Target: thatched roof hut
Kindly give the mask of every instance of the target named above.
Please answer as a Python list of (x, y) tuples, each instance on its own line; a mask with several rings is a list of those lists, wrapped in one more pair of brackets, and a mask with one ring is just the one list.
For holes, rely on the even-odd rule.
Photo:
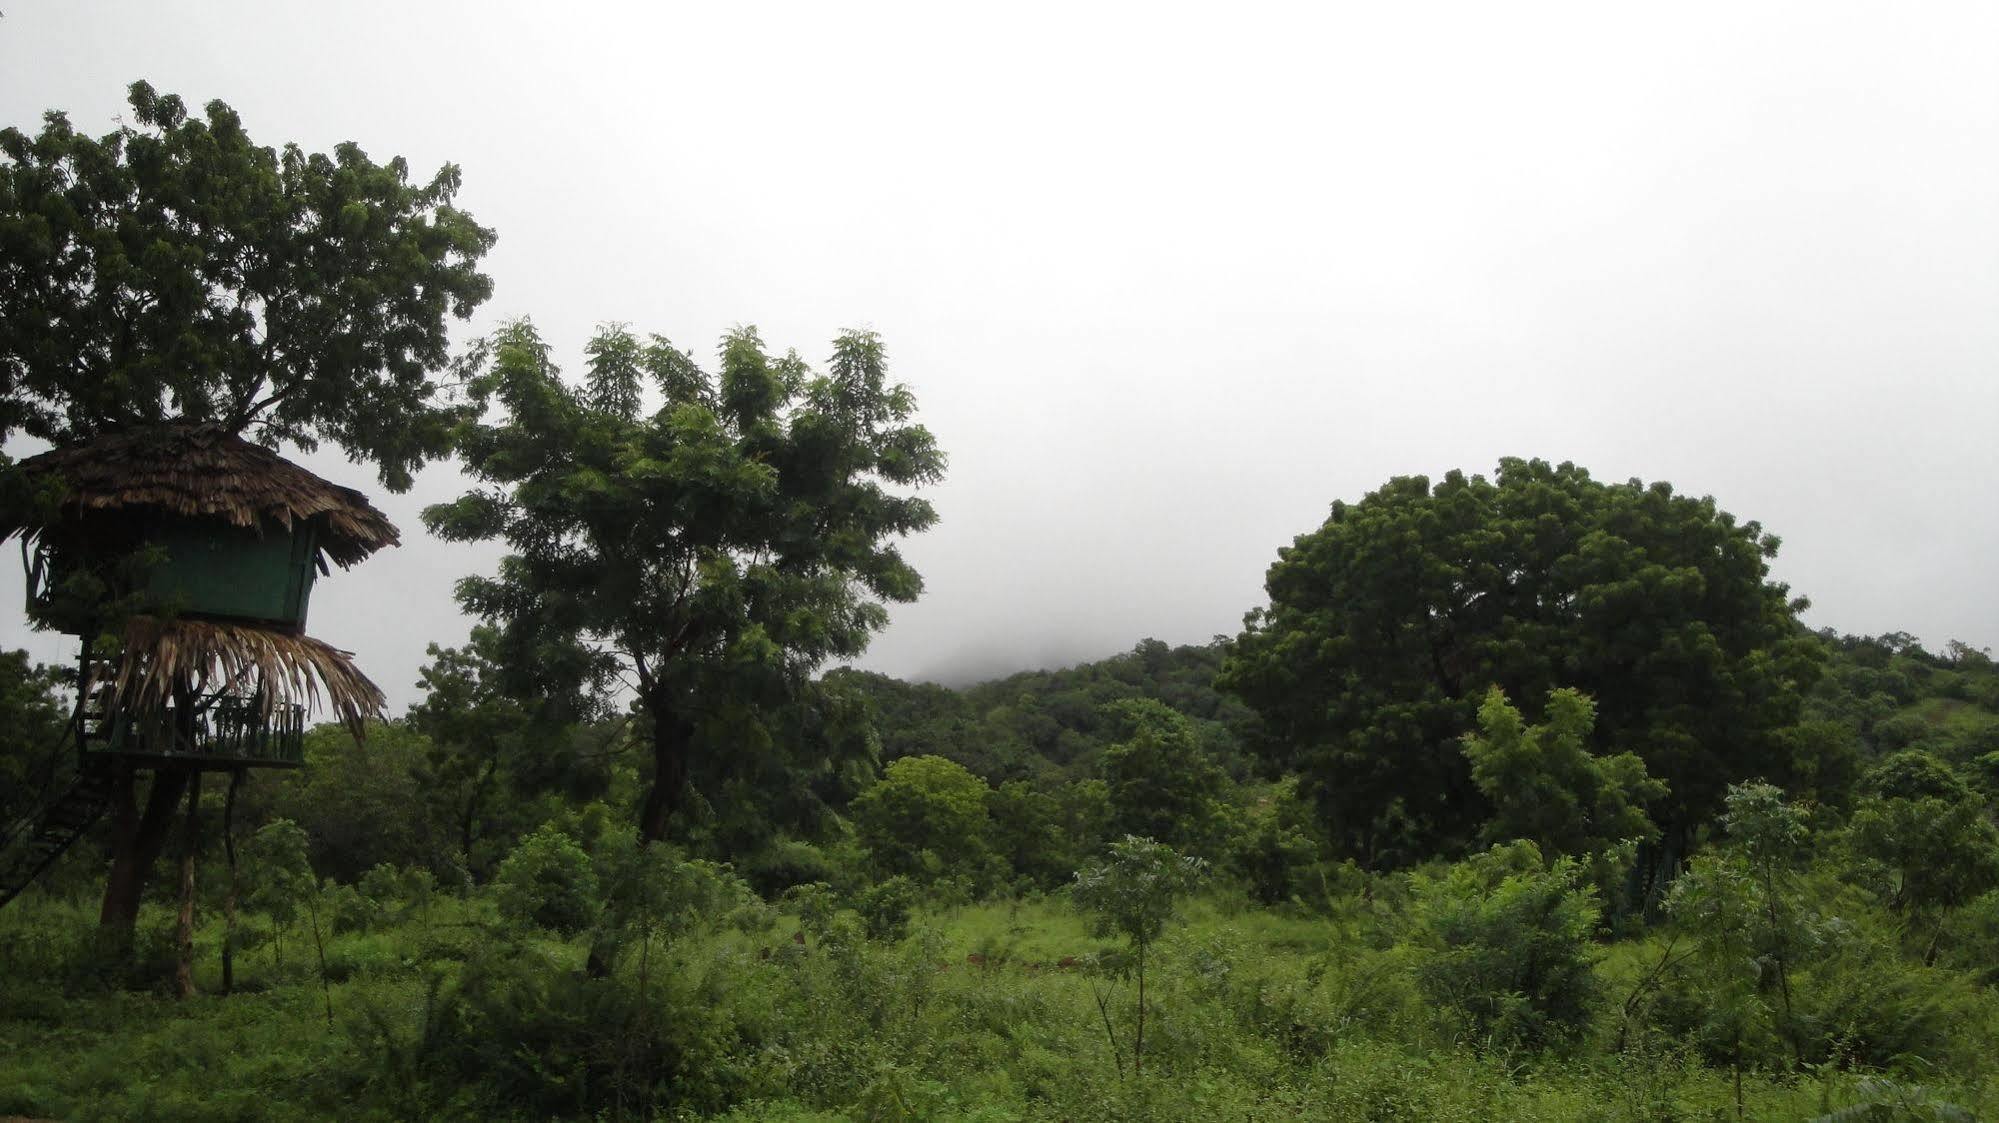
[[(146, 545), (165, 550), (134, 579), (149, 598), (115, 611), (110, 618), (61, 616), (60, 628), (84, 635), (87, 652), (95, 630), (108, 625), (122, 631), (119, 655), (91, 676), (90, 694), (135, 723), (165, 726), (176, 713), (183, 732), (198, 713), (229, 700), (271, 719), (281, 705), (313, 711), (324, 705), (356, 734), (384, 708), (383, 693), (355, 667), (349, 654), (302, 634), (314, 571), (326, 573), (328, 560), (345, 568), (400, 540), (397, 529), (361, 492), (331, 483), (270, 451), (210, 424), (171, 424), (109, 434), (27, 458), (17, 466), (18, 478), (44, 499), (0, 509), (0, 542), (18, 533), (39, 552), (30, 566), (31, 612), (47, 589), (40, 579), (58, 569), (115, 573), (118, 559)], [(135, 590), (113, 587), (114, 597)]]
[(84, 520), (93, 514), (159, 512), (187, 518), (216, 519), (244, 529), (293, 528), (295, 523), (313, 524), (320, 570), (327, 560), (348, 568), (383, 547), (399, 544), (399, 531), (360, 491), (333, 484), (268, 450), (210, 424), (180, 423), (123, 431), (37, 455), (20, 462), (19, 469), (31, 484), (58, 483), (63, 493), (55, 514), (37, 519), (0, 517), (0, 542), (18, 533), (34, 538), (59, 523)]

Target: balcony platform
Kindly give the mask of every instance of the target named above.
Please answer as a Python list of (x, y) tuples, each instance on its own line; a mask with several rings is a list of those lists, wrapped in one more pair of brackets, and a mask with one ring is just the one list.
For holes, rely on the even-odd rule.
[(135, 717), (120, 713), (101, 716), (85, 714), (79, 742), (86, 759), (121, 758), (141, 767), (165, 767), (222, 770), (250, 767), (297, 768), (304, 763), (303, 740), (306, 716), (302, 706), (285, 704), (261, 707), (246, 699), (222, 698), (201, 709), (191, 723), (181, 722), (172, 710)]

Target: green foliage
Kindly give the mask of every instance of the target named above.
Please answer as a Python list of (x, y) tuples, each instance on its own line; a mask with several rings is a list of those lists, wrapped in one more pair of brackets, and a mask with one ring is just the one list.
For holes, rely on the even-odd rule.
[(621, 936), (675, 939), (714, 928), (737, 910), (755, 902), (755, 893), (730, 867), (701, 859), (687, 859), (671, 847), (642, 845), (630, 832), (609, 832), (594, 859), (597, 884), (603, 886), (606, 907), (601, 922)]
[(1984, 758), (1999, 763), (1999, 668), (1985, 654), (1955, 642), (1944, 658), (1931, 655), (1903, 634), (1875, 637), (1841, 636), (1828, 631), (1819, 635), (1832, 657), (1828, 673), (1808, 697), (1807, 720), (1796, 732), (1805, 757), (1830, 754), (1829, 762), (1807, 761), (1828, 776), (1800, 775), (1808, 783), (1793, 790), (1841, 810), (1863, 795), (1916, 798), (1926, 795), (1953, 802), (1965, 795), (1967, 784), (1989, 798), (1999, 791), (1999, 764), (1980, 764)]
[(1744, 1057), (1777, 1059), (1778, 1026), (1766, 988), (1775, 976), (1768, 969), (1765, 898), (1748, 865), (1737, 856), (1710, 854), (1696, 858), (1673, 886), (1667, 908), (1693, 949), (1689, 954), (1695, 969), (1689, 980), (1686, 1022), (1709, 1056), (1741, 1066)]
[(1711, 1055), (1739, 1069), (1749, 1057), (1775, 1062), (1777, 1043), (1787, 1044), (1791, 1061), (1803, 1061), (1802, 1024), (1793, 986), (1795, 968), (1821, 948), (1827, 932), (1805, 903), (1794, 866), (1808, 850), (1812, 837), (1807, 814), (1770, 784), (1752, 783), (1730, 787), (1722, 822), (1729, 835), (1726, 849), (1696, 858), (1674, 886), (1666, 904), (1691, 946), (1690, 959), (1699, 967), (1694, 985), (1702, 1042)]
[[(722, 856), (751, 853), (779, 836), (810, 839), (837, 851), (843, 848), (850, 832), (839, 811), (878, 777), (877, 738), (863, 700), (839, 682), (824, 679), (804, 685), (787, 703), (752, 716), (740, 705), (731, 711), (737, 717), (711, 724), (699, 742), (728, 751), (704, 752), (689, 762), (688, 804), (673, 835), (695, 848)], [(726, 741), (730, 727), (740, 731), (742, 740)]]
[(1999, 885), (1999, 834), (1980, 799), (1966, 794), (1952, 800), (1932, 796), (1879, 798), (1865, 801), (1856, 811), (1850, 825), (1850, 841), (1858, 855), (1879, 863), (1890, 875), (1888, 899), (1891, 909), (1953, 909)]
[(1496, 846), (1441, 873), (1418, 877), (1414, 909), (1415, 975), (1428, 999), (1461, 1017), (1470, 1041), (1482, 1048), (1574, 1046), (1602, 1003), (1601, 989), (1591, 968), (1597, 956), (1592, 940), (1600, 908), (1581, 865), (1566, 857), (1548, 864), (1532, 841)]
[(1253, 898), (1265, 904), (1320, 898), (1328, 884), (1323, 859), (1325, 846), (1309, 806), (1299, 795), (1296, 778), (1288, 777), (1251, 798), (1229, 847), (1229, 868), (1239, 876)]
[(370, 911), (370, 928), (415, 917), (427, 923), (438, 893), (436, 877), (428, 870), (420, 868), (400, 868), (380, 863), (362, 876), (355, 886), (359, 898), (366, 903)]
[(916, 886), (906, 877), (894, 876), (870, 886), (855, 897), (855, 907), (865, 932), (870, 939), (892, 942), (904, 939), (909, 933), (911, 911), (917, 900)]
[(920, 756), (891, 761), (880, 780), (856, 799), (850, 808), (859, 839), (868, 847), (875, 865), (886, 872), (928, 879), (944, 874), (982, 873), (990, 857), (987, 836), (987, 784), (961, 766), (939, 756)]
[(1975, 1123), (1976, 1115), (1960, 1106), (1938, 1098), (1933, 1092), (1919, 1085), (1904, 1084), (1885, 1077), (1871, 1076), (1859, 1081), (1859, 1102), (1816, 1117), (1810, 1123)]
[(1771, 910), (1765, 886), (1741, 853), (1701, 855), (1679, 881), (1670, 900), (1678, 934), (1667, 946), (1662, 991), (1646, 1016), (1656, 1028), (1692, 1044), (1707, 1062), (1721, 1066), (1777, 1069), (1832, 1064), (1914, 1071), (1936, 1068), (1964, 1071), (1987, 1063), (1965, 1034), (1968, 1027), (1990, 1024), (1992, 1000), (1959, 974), (1923, 966), (1905, 951), (1902, 926), (1825, 878), (1812, 880)]
[(1811, 840), (1810, 817), (1804, 809), (1786, 800), (1782, 791), (1771, 784), (1757, 782), (1731, 786), (1727, 793), (1721, 822), (1731, 843), (1742, 850), (1760, 875), (1768, 878), (1786, 869), (1804, 855)]
[(1604, 484), (1573, 465), (1507, 459), (1493, 480), (1452, 472), (1434, 486), (1423, 476), (1394, 479), (1356, 504), (1336, 503), (1325, 525), (1283, 550), (1267, 576), (1270, 605), (1252, 614), (1219, 680), (1261, 714), (1263, 755), (1299, 773), (1344, 851), (1368, 861), (1404, 862), (1463, 843), (1486, 815), (1457, 742), (1492, 685), (1516, 699), (1538, 699), (1565, 685), (1595, 699), (1595, 743), (1636, 753), (1671, 792), (1657, 814), (1667, 830), (1688, 830), (1714, 811), (1728, 782), (1786, 771), (1784, 729), (1798, 717), (1801, 692), (1816, 676), (1821, 648), (1796, 627), (1786, 588), (1766, 578), (1777, 539), (1665, 484)]
[(562, 935), (572, 935), (592, 925), (601, 903), (596, 872), (588, 855), (569, 836), (552, 827), (543, 827), (524, 839), (500, 865), (493, 882), (496, 903), (503, 918), (516, 925), (549, 930)]
[(991, 845), (998, 857), (1026, 883), (1044, 888), (1055, 888), (1074, 870), (1080, 850), (1064, 813), (1063, 801), (1056, 795), (1037, 789), (1027, 781), (1009, 780), (990, 792), (987, 799)]
[(1202, 746), (1194, 722), (1161, 703), (1149, 700), (1116, 703), (1115, 710), (1131, 731), (1127, 738), (1104, 749), (1099, 764), (1106, 785), (1110, 812), (1109, 830), (1116, 835), (1152, 838), (1175, 849), (1210, 855), (1218, 853), (1224, 832), (1224, 800), (1228, 777)]
[(62, 674), (54, 668), (32, 664), (26, 651), (0, 651), (0, 830), (7, 829), (36, 806), (49, 773), (59, 762), (58, 754), (68, 749), (65, 736), (66, 707), (57, 692)]
[(724, 1061), (729, 1042), (726, 1008), (713, 984), (681, 962), (674, 971), (659, 971), (645, 989), (619, 978), (594, 979), (571, 971), (531, 948), (505, 948), (479, 955), (466, 964), (456, 985), (440, 995), (420, 1037), (395, 1047), (412, 1055), (420, 1098), (456, 1101), (461, 1111), (488, 1118), (584, 1118), (646, 1103), (660, 1110), (714, 1111), (733, 1099), (736, 1069)]
[[(1643, 809), (1666, 796), (1665, 784), (1647, 776), (1643, 762), (1634, 755), (1594, 756), (1587, 747), (1594, 724), (1594, 706), (1587, 697), (1571, 689), (1551, 692), (1542, 724), (1529, 727), (1496, 686), (1489, 692), (1479, 711), (1479, 731), (1464, 737), (1464, 753), (1471, 762), (1474, 781), (1494, 810), (1483, 832), (1488, 841), (1528, 840), (1550, 856), (1569, 856), (1601, 864), (1625, 842), (1651, 842), (1659, 833)], [(1612, 885), (1613, 869), (1596, 870), (1599, 890)]]
[(1941, 963), (1967, 970), (1975, 980), (1999, 994), (1999, 891), (1993, 889), (1944, 916), (1938, 928)]
[(1861, 782), (1861, 788), (1866, 793), (1880, 798), (1909, 800), (1932, 799), (1954, 804), (1974, 796), (1970, 785), (1945, 763), (1927, 751), (1911, 749), (1890, 754), (1868, 769)]
[(242, 859), (246, 870), (246, 904), (270, 915), (281, 924), (292, 921), (318, 884), (308, 853), (309, 841), (307, 834), (297, 823), (287, 819), (278, 819), (261, 828), (244, 844)]
[[(1854, 909), (1837, 923), (1824, 918), (1810, 960), (1802, 960), (1792, 979), (1794, 1014), (1789, 1027), (1790, 1051), (1808, 1064), (1839, 1064), (1914, 1074), (1988, 1070), (1992, 1056), (1977, 1040), (1994, 1030), (1991, 992), (1981, 993), (1961, 974), (1928, 968), (1905, 952), (1902, 934), (1889, 919)], [(1783, 1057), (1770, 1057), (1765, 1062), (1780, 1067)]]
[(1096, 934), (1121, 937), (1135, 949), (1143, 949), (1159, 939), (1172, 918), (1178, 901), (1195, 887), (1208, 864), (1200, 858), (1178, 854), (1172, 847), (1152, 839), (1129, 836), (1109, 845), (1106, 863), (1077, 872), (1070, 895), (1078, 907), (1091, 917)]
[(1801, 800), (1836, 809), (1849, 805), (1859, 783), (1864, 764), (1863, 742), (1857, 731), (1839, 720), (1806, 719), (1782, 733), (1788, 743), (1786, 754), (1790, 761), (1789, 790)]
[[(1146, 1053), (1148, 952), (1173, 917), (1180, 898), (1192, 890), (1205, 872), (1206, 862), (1197, 857), (1180, 855), (1172, 847), (1152, 839), (1129, 836), (1109, 846), (1106, 864), (1077, 872), (1070, 894), (1074, 903), (1091, 917), (1094, 933), (1123, 937), (1130, 955), (1097, 956), (1096, 967), (1115, 977), (1135, 977), (1137, 986), (1132, 1024), (1131, 1054), (1134, 1074), (1142, 1074)], [(1122, 1050), (1110, 1013), (1108, 995), (1092, 988), (1106, 1036), (1121, 1075), (1123, 1071)]]
[(1245, 774), (1238, 743), (1251, 717), (1244, 705), (1214, 688), (1214, 675), (1222, 660), (1225, 642), (1175, 647), (1148, 638), (1119, 656), (1066, 668), (1024, 672), (954, 690), (933, 684), (901, 682), (878, 674), (842, 669), (828, 675), (867, 696), (881, 734), (883, 759), (932, 754), (950, 758), (997, 785), (1010, 780), (1027, 780), (1050, 786), (1094, 775), (1103, 749), (1130, 735), (1130, 724), (1119, 704), (1150, 699), (1193, 721), (1205, 752), (1235, 777)]
[[(814, 374), (796, 354), (771, 357), (754, 331), (744, 327), (723, 340), (717, 377), (656, 335), (641, 343), (619, 326), (604, 327), (591, 347), (595, 392), (564, 385), (535, 329), (517, 321), (484, 344), (470, 388), (476, 405), (498, 409), (497, 421), (466, 424), (457, 434), (468, 474), (490, 486), (425, 510), (426, 526), (451, 541), (504, 540), (511, 550), (495, 576), (466, 578), (457, 590), (464, 607), (499, 627), (498, 649), (514, 694), (581, 701), (605, 689), (620, 671), (629, 675), (652, 740), (651, 788), (639, 818), (645, 838), (663, 838), (695, 767), (788, 756), (802, 743), (783, 717), (808, 692), (808, 673), (827, 657), (857, 655), (887, 617), (881, 602), (914, 600), (922, 584), (892, 540), (931, 526), (936, 514), (926, 501), (888, 490), (935, 482), (945, 462), (926, 430), (913, 423), (914, 397), (887, 380), (884, 347), (872, 333), (850, 332), (837, 339), (827, 375)], [(635, 363), (663, 404), (650, 415), (629, 413), (625, 389)], [(799, 765), (821, 764), (822, 743)], [(835, 741), (865, 755), (870, 743)]]
[(823, 941), (832, 931), (839, 912), (838, 898), (829, 886), (822, 882), (791, 886), (781, 897), (780, 904), (783, 909), (797, 918), (803, 932)]
[(322, 875), (351, 882), (376, 865), (415, 866), (442, 872), (450, 869), (448, 844), (434, 832), (430, 793), (420, 774), (432, 743), (403, 722), (371, 723), (364, 741), (358, 742), (343, 727), (325, 723), (306, 732), (306, 767), (286, 775), (270, 798), (270, 813), (298, 824), (308, 841), (312, 866)]
[[(0, 992), (0, 1110), (36, 1118), (688, 1118), (761, 1120), (880, 1118), (1206, 1121), (1211, 1119), (1570, 1120), (1628, 1123), (1734, 1117), (1732, 1075), (1656, 1028), (1622, 1052), (1596, 1048), (1582, 1055), (1479, 1053), (1436, 1035), (1409, 946), (1392, 946), (1404, 925), (1380, 892), (1380, 914), (1356, 913), (1340, 925), (1242, 906), (1236, 897), (1194, 899), (1152, 949), (1145, 1080), (1115, 1081), (1089, 979), (1054, 965), (1088, 941), (1075, 910), (1055, 901), (920, 911), (905, 942), (813, 938), (807, 946), (707, 922), (618, 956), (613, 974), (593, 980), (580, 969), (586, 940), (509, 940), (484, 897), (440, 896), (433, 925), (410, 919), (327, 937), (335, 1022), (327, 1027), (316, 980), (239, 961), (238, 994), (215, 996), (212, 928), (197, 939), (206, 995), (184, 1002), (150, 994), (50, 986), (42, 980), (68, 952), (49, 935), (91, 927), (90, 909), (43, 898), (0, 910), (0, 952), (11, 972)], [(1801, 1007), (1859, 1050), (1794, 1076), (1751, 1067), (1742, 1072), (1746, 1119), (1804, 1119), (1881, 1100), (1887, 1078), (1917, 1101), (1959, 1105), (1982, 1119), (1999, 1107), (1988, 1049), (1999, 999), (1948, 974), (1901, 961), (1890, 939), (1829, 943), (1830, 961), (1799, 980)], [(844, 934), (848, 914), (833, 912), (827, 931)], [(968, 965), (962, 953), (982, 947), (987, 961)]]
[(556, 707), (508, 695), (498, 630), (476, 625), (464, 648), (427, 647), (430, 662), (419, 673), (424, 699), (411, 707), (405, 725), (428, 740), (425, 754), (409, 769), (427, 800), (426, 818), (434, 824), (440, 845), (447, 842), (474, 875), (485, 875), (546, 813), (536, 796), (557, 795), (578, 803), (603, 797), (610, 783), (603, 752), (584, 732), (565, 723)]
[(0, 438), (16, 429), (58, 443), (120, 428), (172, 420), (205, 421), (310, 448), (321, 438), (379, 466), (386, 485), (403, 491), (426, 459), (443, 454), (456, 411), (436, 405), (433, 374), (446, 364), (448, 314), (465, 318), (491, 294), (491, 281), (475, 269), (495, 237), (454, 206), (460, 170), (447, 164), (426, 183), (414, 184), (401, 157), (376, 165), (355, 143), (340, 144), (331, 155), (256, 146), (233, 110), (216, 100), (192, 118), (182, 100), (139, 81), (130, 87), (131, 121), (98, 140), (76, 133), (63, 113), (49, 112), (35, 137), (9, 127), (0, 138), (0, 287), (11, 295), (0, 308)]
[(765, 846), (745, 859), (742, 865), (743, 876), (760, 896), (774, 899), (792, 886), (817, 882), (841, 886), (849, 885), (858, 878), (858, 872), (837, 853), (806, 841), (780, 838)]

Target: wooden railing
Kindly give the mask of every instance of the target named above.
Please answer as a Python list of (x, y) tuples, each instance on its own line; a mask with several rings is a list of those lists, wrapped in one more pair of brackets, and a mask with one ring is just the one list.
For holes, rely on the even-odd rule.
[(303, 763), (304, 709), (297, 705), (276, 705), (266, 710), (253, 699), (226, 697), (210, 701), (196, 712), (190, 723), (173, 709), (140, 713), (86, 711), (81, 717), (80, 744), (82, 751), (206, 766), (297, 766)]

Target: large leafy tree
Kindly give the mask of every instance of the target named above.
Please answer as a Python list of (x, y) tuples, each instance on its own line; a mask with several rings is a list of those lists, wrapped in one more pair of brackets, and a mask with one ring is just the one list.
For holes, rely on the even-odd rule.
[(1270, 606), (1251, 613), (1220, 678), (1262, 717), (1261, 750), (1298, 771), (1342, 847), (1365, 858), (1400, 861), (1468, 842), (1488, 813), (1459, 744), (1490, 687), (1530, 703), (1568, 686), (1596, 700), (1592, 748), (1633, 751), (1670, 792), (1654, 812), (1663, 831), (1677, 839), (1717, 808), (1728, 783), (1750, 777), (1782, 778), (1788, 766), (1783, 729), (1797, 720), (1801, 692), (1817, 675), (1821, 648), (1796, 622), (1787, 588), (1767, 578), (1778, 539), (1664, 483), (1605, 484), (1574, 465), (1508, 458), (1492, 479), (1453, 472), (1434, 485), (1424, 477), (1396, 478), (1355, 504), (1335, 503), (1326, 524), (1281, 551), (1267, 578)]
[(817, 375), (794, 353), (772, 356), (752, 328), (725, 337), (714, 376), (658, 336), (642, 339), (620, 325), (602, 329), (588, 346), (588, 377), (580, 388), (564, 384), (533, 326), (521, 321), (500, 331), (485, 349), (470, 393), (495, 416), (466, 424), (458, 436), (467, 471), (488, 486), (426, 511), (426, 525), (448, 540), (503, 540), (511, 549), (495, 575), (468, 577), (458, 587), (462, 604), (498, 627), (500, 654), (517, 691), (556, 699), (599, 697), (623, 684), (645, 719), (653, 775), (638, 818), (642, 838), (660, 839), (683, 802), (702, 748), (757, 747), (788, 736), (814, 670), (829, 657), (854, 657), (886, 620), (885, 601), (911, 601), (922, 585), (894, 541), (935, 522), (929, 502), (897, 491), (939, 480), (945, 461), (928, 432), (912, 420), (916, 403), (907, 388), (888, 382), (882, 342), (868, 331), (839, 336), (827, 372)]
[(175, 420), (211, 422), (265, 441), (311, 448), (324, 439), (377, 466), (390, 489), (406, 489), (417, 466), (445, 451), (454, 413), (436, 402), (434, 377), (448, 358), (447, 314), (465, 317), (491, 294), (491, 281), (476, 268), (495, 236), (453, 205), (461, 174), (452, 164), (414, 184), (401, 157), (378, 165), (352, 142), (324, 154), (258, 146), (230, 106), (214, 100), (195, 118), (180, 99), (140, 82), (130, 87), (131, 122), (100, 138), (78, 133), (61, 112), (49, 112), (39, 135), (0, 129), (0, 133), (0, 438), (15, 430), (58, 443), (125, 428)]
[[(231, 107), (217, 100), (192, 117), (181, 99), (140, 82), (130, 86), (131, 120), (102, 138), (78, 133), (61, 112), (49, 112), (38, 135), (0, 129), (0, 441), (17, 432), (58, 444), (166, 422), (202, 422), (273, 445), (331, 443), (377, 468), (386, 486), (402, 491), (425, 460), (444, 452), (460, 410), (441, 401), (436, 376), (448, 363), (448, 316), (467, 317), (492, 291), (477, 265), (495, 236), (452, 204), (461, 182), (455, 165), (415, 184), (401, 157), (379, 165), (351, 142), (324, 154), (256, 145)], [(114, 873), (106, 886), (105, 923), (130, 931), (142, 889), (190, 773), (156, 768), (140, 817), (133, 771), (118, 777)], [(15, 511), (44, 500), (0, 454), (0, 505)]]

